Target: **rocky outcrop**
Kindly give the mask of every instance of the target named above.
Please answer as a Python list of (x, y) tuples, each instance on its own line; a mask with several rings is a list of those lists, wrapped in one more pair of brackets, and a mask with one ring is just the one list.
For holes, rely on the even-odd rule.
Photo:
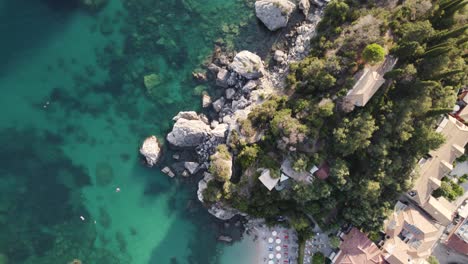
[(158, 140), (155, 136), (151, 136), (147, 138), (146, 138), (141, 147), (139, 151), (144, 156), (145, 156), (147, 164), (151, 167), (155, 165), (160, 157), (161, 153), (161, 149), (160, 144)]
[(211, 128), (204, 122), (200, 118), (194, 119), (188, 119), (180, 117), (176, 121), (171, 132), (167, 135), (167, 139), (170, 144), (177, 147), (195, 147), (202, 143), (205, 138), (211, 133)]
[(311, 6), (309, 0), (299, 0), (298, 6), (303, 12), (304, 16), (306, 16), (306, 18), (308, 14)]
[(193, 175), (194, 174), (199, 171), (198, 170), (200, 165), (200, 164), (196, 162), (184, 162), (184, 166), (186, 170), (187, 169), (188, 172)]
[(199, 147), (204, 144), (208, 140), (213, 138), (217, 141), (224, 141), (228, 127), (226, 124), (218, 124), (213, 130), (210, 126), (209, 120), (203, 115), (199, 115), (195, 112), (189, 111), (187, 112), (180, 112), (172, 119), (176, 121), (173, 127), (172, 131), (167, 135), (167, 139), (170, 144), (176, 147), (186, 148), (189, 147)]
[(229, 69), (250, 80), (253, 79), (257, 79), (263, 76), (264, 70), (264, 66), (262, 61), (260, 57), (252, 52), (246, 51), (242, 51), (237, 53), (233, 60), (233, 62), (229, 64)]
[(291, 14), (295, 8), (295, 4), (287, 0), (260, 0), (255, 2), (255, 9), (256, 15), (270, 31), (274, 31), (287, 25), (289, 18)]
[(203, 192), (207, 187), (208, 182), (209, 182), (215, 178), (209, 173), (208, 172), (204, 172), (204, 178), (199, 181), (198, 186), (197, 194), (199, 201), (203, 203), (204, 201), (203, 196)]
[(228, 220), (235, 216), (236, 215), (246, 215), (244, 214), (243, 214), (239, 211), (238, 210), (220, 203), (219, 202), (214, 204), (209, 207), (208, 212), (217, 218), (221, 220)]

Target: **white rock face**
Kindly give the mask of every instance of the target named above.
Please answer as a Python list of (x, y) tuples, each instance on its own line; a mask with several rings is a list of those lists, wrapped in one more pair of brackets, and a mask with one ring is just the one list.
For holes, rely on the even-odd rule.
[(300, 9), (302, 10), (304, 15), (307, 17), (308, 13), (310, 9), (310, 1), (308, 0), (300, 0), (298, 4), (299, 8)]
[(219, 139), (224, 139), (228, 128), (228, 124), (218, 124), (212, 129), (208, 119), (203, 114), (197, 115), (196, 112), (190, 111), (188, 112), (180, 112), (172, 119), (176, 121), (173, 127), (172, 131), (167, 135), (167, 140), (170, 144), (174, 146), (183, 148), (190, 147), (196, 147), (202, 144), (205, 139), (210, 136), (213, 136)]
[(263, 62), (259, 56), (251, 52), (247, 51), (242, 51), (237, 53), (232, 62), (229, 66), (230, 69), (236, 72), (249, 80), (253, 79), (257, 79), (263, 76), (264, 68)]
[(224, 123), (219, 124), (219, 123), (213, 128), (212, 133), (212, 135), (219, 139), (225, 138), (226, 134), (227, 130), (228, 132), (229, 125)]
[(142, 145), (140, 149), (140, 153), (144, 156), (145, 156), (147, 164), (151, 167), (155, 165), (160, 157), (161, 153), (161, 150), (160, 145), (158, 140), (155, 136), (151, 136), (147, 138), (146, 138)]
[(291, 14), (295, 8), (295, 4), (287, 0), (260, 0), (255, 2), (255, 9), (256, 15), (270, 31), (274, 31), (287, 25), (289, 18)]
[(167, 139), (169, 143), (177, 147), (193, 147), (197, 146), (202, 143), (207, 135), (211, 134), (211, 127), (197, 117), (197, 119), (190, 119), (194, 116), (190, 115), (186, 116), (188, 119), (187, 119), (180, 113), (174, 118), (176, 122), (173, 127), (172, 131), (167, 135)]

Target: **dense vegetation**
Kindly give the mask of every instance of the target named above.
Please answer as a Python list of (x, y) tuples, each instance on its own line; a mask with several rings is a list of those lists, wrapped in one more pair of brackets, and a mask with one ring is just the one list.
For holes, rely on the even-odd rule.
[[(231, 136), (230, 146), (243, 173), (240, 182), (233, 184), (229, 198), (221, 197), (226, 202), (254, 216), (264, 217), (268, 220), (276, 220), (278, 216), (286, 216), (292, 226), (306, 236), (310, 233), (310, 215), (324, 228), (332, 228), (345, 223), (351, 223), (368, 231), (378, 231), (383, 221), (392, 209), (399, 194), (409, 190), (417, 174), (412, 173), (419, 158), (442, 144), (445, 139), (433, 129), (442, 114), (448, 113), (455, 103), (456, 96), (467, 80), (468, 23), (467, 6), (468, 1), (450, 1), (408, 0), (401, 4), (396, 1), (380, 1), (332, 0), (326, 8), (324, 17), (318, 28), (318, 35), (312, 42), (311, 56), (292, 66), (288, 79), (289, 97), (273, 96), (253, 111), (247, 120), (242, 120), (239, 134)], [(379, 64), (387, 53), (399, 58), (395, 68), (384, 76), (387, 81), (365, 106), (349, 111), (344, 106), (343, 97), (355, 83), (354, 76), (367, 64)], [(267, 168), (278, 171), (284, 159), (289, 159), (297, 172), (309, 170), (312, 166), (327, 163), (330, 167), (330, 176), (325, 180), (316, 179), (312, 184), (289, 181), (285, 190), (268, 192), (259, 182), (257, 168)], [(250, 139), (257, 131), (263, 131), (264, 135), (255, 145)]]

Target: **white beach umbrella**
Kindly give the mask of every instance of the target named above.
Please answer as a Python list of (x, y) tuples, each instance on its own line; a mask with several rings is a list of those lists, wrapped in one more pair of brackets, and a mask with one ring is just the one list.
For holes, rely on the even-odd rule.
[(277, 236), (277, 232), (275, 231), (273, 231), (272, 234), (273, 236)]
[(268, 263), (269, 264), (274, 264), (274, 261), (273, 260), (269, 260)]
[(274, 239), (270, 237), (268, 240), (269, 243), (273, 243), (274, 241)]
[(276, 258), (278, 259), (282, 259), (280, 258), (282, 257), (280, 253), (278, 253), (277, 255), (276, 253)]
[(274, 255), (273, 254), (269, 254), (269, 259), (273, 259), (274, 257)]
[(281, 243), (281, 239), (276, 239), (276, 243), (279, 244)]
[(276, 246), (276, 250), (279, 251), (281, 251), (281, 247), (280, 246)]

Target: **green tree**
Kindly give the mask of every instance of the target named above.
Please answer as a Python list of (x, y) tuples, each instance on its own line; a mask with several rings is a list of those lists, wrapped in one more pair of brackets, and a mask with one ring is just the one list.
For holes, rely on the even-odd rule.
[(215, 154), (210, 157), (211, 163), (210, 162), (209, 172), (212, 173), (215, 179), (221, 182), (229, 181), (231, 177), (232, 173), (232, 157), (228, 150), (226, 145), (223, 144), (218, 146)]
[(402, 38), (404, 42), (408, 42), (415, 41), (419, 43), (423, 43), (425, 40), (429, 38), (435, 34), (435, 30), (433, 28), (431, 23), (427, 20), (424, 21), (410, 22), (404, 24), (401, 29)]
[(323, 21), (321, 26), (326, 25), (338, 25), (345, 21), (346, 21), (348, 14), (350, 8), (346, 2), (342, 0), (331, 0), (325, 9), (325, 13)]
[(260, 148), (255, 144), (253, 145), (244, 147), (238, 156), (238, 160), (242, 168), (245, 169), (247, 168), (254, 163), (257, 158)]
[(370, 44), (365, 47), (362, 53), (362, 56), (365, 61), (370, 64), (375, 64), (380, 62), (384, 60), (385, 56), (385, 51), (383, 47), (378, 44), (374, 43)]
[(312, 258), (312, 264), (325, 264), (325, 256), (320, 252), (318, 252), (314, 254)]
[(333, 130), (333, 135), (335, 146), (336, 151), (344, 155), (344, 156), (349, 155), (360, 149), (367, 148), (370, 144), (370, 139), (375, 130), (378, 128), (375, 123), (375, 121), (370, 114), (366, 113), (365, 114), (359, 115), (351, 120), (345, 118), (339, 126)]
[(336, 236), (332, 236), (330, 239), (330, 245), (334, 248), (339, 248), (341, 240)]
[(336, 185), (339, 189), (343, 189), (347, 182), (350, 174), (349, 169), (345, 161), (339, 158), (337, 158), (330, 168), (330, 174), (334, 180)]
[(439, 263), (438, 259), (434, 256), (429, 256), (427, 260), (429, 264), (439, 264)]

